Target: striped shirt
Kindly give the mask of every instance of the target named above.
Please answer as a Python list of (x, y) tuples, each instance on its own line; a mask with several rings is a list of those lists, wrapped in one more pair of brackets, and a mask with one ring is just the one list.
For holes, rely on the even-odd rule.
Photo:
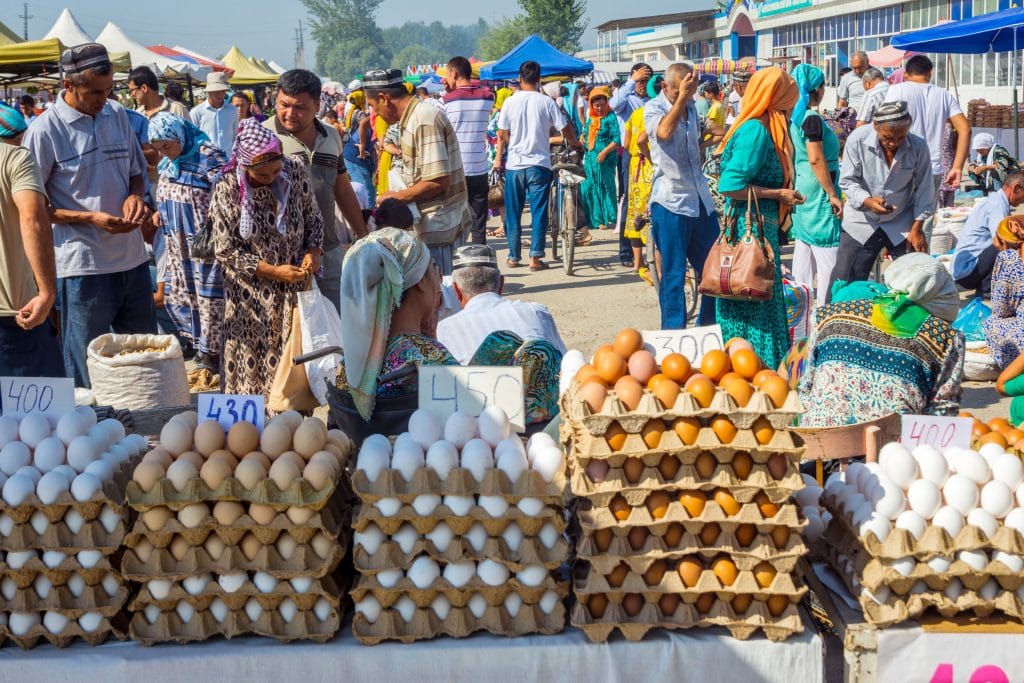
[(506, 299), (494, 292), (486, 292), (474, 296), (461, 311), (443, 319), (437, 325), (437, 338), (462, 365), (468, 364), (488, 334), (498, 331), (511, 331), (526, 341), (535, 340), (546, 340), (564, 353), (565, 347), (552, 316), (546, 307), (535, 303)]
[(494, 96), (487, 87), (460, 86), (444, 97), (444, 110), (454, 129), (459, 142), (465, 174), (469, 176), (485, 175), (489, 171), (490, 165), (487, 160), (486, 130), (494, 103)]

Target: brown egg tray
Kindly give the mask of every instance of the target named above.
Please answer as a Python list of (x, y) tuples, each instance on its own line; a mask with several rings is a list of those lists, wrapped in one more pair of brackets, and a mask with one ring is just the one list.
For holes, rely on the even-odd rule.
[(325, 506), (338, 488), (348, 491), (349, 487), (345, 480), (347, 475), (343, 470), (338, 479), (330, 479), (321, 491), (316, 490), (303, 478), (296, 479), (284, 490), (280, 489), (274, 481), (268, 478), (260, 481), (250, 490), (234, 477), (226, 478), (217, 488), (212, 489), (200, 478), (189, 480), (182, 491), (178, 491), (167, 478), (159, 479), (147, 493), (134, 480), (127, 483), (127, 501), (134, 510), (143, 511), (156, 506), (166, 506), (176, 511), (189, 505), (201, 502), (233, 501), (266, 504), (284, 507), (305, 507), (318, 510)]
[(228, 593), (214, 580), (209, 583), (200, 594), (192, 595), (185, 591), (180, 582), (174, 583), (167, 597), (160, 599), (154, 598), (145, 582), (129, 605), (129, 610), (133, 612), (141, 612), (149, 605), (155, 605), (163, 611), (172, 611), (181, 600), (191, 605), (199, 612), (208, 610), (212, 602), (219, 597), (231, 611), (242, 610), (249, 599), (255, 599), (265, 610), (276, 609), (287, 599), (293, 600), (300, 611), (311, 611), (318, 600), (323, 599), (337, 609), (345, 590), (335, 583), (333, 577), (329, 575), (315, 581), (314, 586), (304, 593), (299, 593), (286, 582), (280, 582), (272, 592), (263, 593), (249, 580), (239, 590)]
[(568, 527), (561, 507), (546, 506), (537, 516), (527, 516), (514, 506), (510, 505), (503, 515), (497, 518), (492, 517), (480, 506), (474, 505), (467, 515), (457, 515), (442, 502), (430, 515), (422, 516), (405, 503), (394, 516), (384, 517), (374, 505), (362, 504), (353, 512), (353, 529), (362, 532), (371, 524), (376, 524), (387, 537), (395, 534), (403, 524), (408, 523), (421, 535), (428, 533), (441, 521), (447, 523), (456, 536), (463, 536), (477, 521), (483, 526), (489, 536), (495, 537), (500, 536), (506, 527), (514, 521), (526, 537), (536, 537), (547, 523), (551, 523), (560, 534)]
[(350, 593), (354, 602), (358, 602), (368, 595), (373, 595), (383, 607), (388, 608), (403, 596), (408, 596), (419, 608), (428, 608), (438, 595), (444, 595), (454, 607), (464, 607), (475, 592), (481, 594), (491, 606), (501, 605), (510, 593), (520, 594), (525, 604), (537, 604), (547, 591), (553, 590), (563, 597), (568, 594), (569, 588), (568, 582), (558, 580), (550, 572), (539, 586), (527, 586), (516, 579), (513, 573), (505, 583), (498, 586), (490, 586), (475, 575), (465, 584), (459, 587), (454, 586), (441, 576), (425, 589), (417, 588), (408, 577), (402, 576), (392, 588), (381, 586), (374, 575), (361, 575)]
[(312, 611), (299, 611), (289, 624), (277, 613), (264, 611), (256, 621), (252, 621), (243, 610), (229, 612), (219, 624), (210, 611), (196, 612), (186, 624), (175, 611), (162, 611), (155, 623), (150, 624), (142, 612), (132, 614), (129, 630), (130, 638), (146, 646), (166, 642), (172, 642), (180, 644), (205, 640), (218, 636), (229, 638), (241, 635), (252, 634), (273, 638), (279, 641), (309, 640), (319, 643), (326, 642), (334, 637), (341, 625), (342, 611), (333, 607), (327, 621), (321, 622)]
[(691, 517), (684, 506), (678, 500), (678, 496), (671, 497), (663, 517), (655, 519), (644, 503), (649, 493), (633, 491), (623, 495), (628, 504), (633, 494), (644, 494), (633, 501), (627, 519), (619, 520), (608, 507), (591, 505), (587, 500), (580, 501), (575, 512), (583, 529), (594, 529), (614, 527), (653, 527), (674, 522), (682, 523), (695, 534), (699, 532), (698, 522), (701, 526), (709, 523), (751, 524), (758, 525), (785, 526), (795, 529), (804, 527), (806, 521), (800, 517), (797, 506), (793, 503), (781, 503), (777, 513), (767, 520), (763, 517), (757, 504), (752, 502), (742, 503), (737, 514), (729, 516), (715, 500), (709, 499), (698, 517)]
[(658, 584), (648, 585), (642, 575), (632, 572), (627, 573), (621, 586), (612, 586), (607, 576), (592, 570), (584, 564), (576, 566), (576, 575), (573, 589), (577, 597), (600, 593), (609, 595), (627, 593), (638, 593), (645, 596), (648, 601), (657, 602), (661, 595), (669, 593), (692, 598), (694, 602), (701, 594), (714, 593), (727, 601), (738, 594), (749, 594), (762, 601), (773, 595), (785, 595), (794, 603), (809, 590), (804, 586), (799, 585), (795, 575), (788, 572), (778, 572), (768, 586), (759, 586), (751, 570), (740, 570), (732, 584), (725, 587), (709, 567), (702, 571), (695, 586), (687, 587), (676, 570), (666, 571)]
[(86, 612), (98, 612), (107, 617), (115, 616), (127, 601), (130, 591), (123, 579), (119, 579), (119, 590), (111, 597), (100, 584), (87, 585), (78, 597), (74, 596), (66, 585), (54, 585), (45, 599), (40, 597), (33, 587), (28, 587), (18, 590), (12, 600), (3, 599), (4, 611), (33, 612), (58, 611), (65, 615), (77, 618)]
[(802, 455), (805, 445), (799, 435), (788, 429), (777, 429), (767, 443), (760, 443), (750, 429), (739, 428), (730, 443), (723, 443), (710, 426), (701, 426), (694, 444), (685, 444), (671, 427), (666, 427), (661, 439), (655, 448), (648, 447), (639, 430), (632, 432), (628, 430), (622, 447), (616, 451), (609, 445), (605, 437), (607, 429), (594, 434), (577, 424), (566, 422), (561, 426), (560, 435), (562, 442), (568, 446), (569, 462), (585, 459), (609, 459), (619, 456), (642, 456), (652, 452), (672, 454), (684, 459), (689, 456), (691, 463), (702, 450), (722, 453), (721, 462), (728, 462), (734, 452), (743, 451), (752, 454), (781, 452)]
[(512, 637), (534, 634), (552, 635), (563, 631), (566, 623), (566, 606), (559, 600), (550, 614), (545, 614), (539, 605), (524, 603), (514, 618), (503, 606), (489, 606), (479, 619), (466, 607), (452, 607), (445, 620), (440, 620), (431, 607), (417, 609), (411, 621), (406, 622), (395, 609), (383, 609), (377, 620), (372, 624), (361, 614), (355, 614), (352, 626), (353, 634), (363, 645), (374, 645), (391, 640), (408, 643), (444, 636), (456, 638), (463, 638), (481, 631), (501, 636)]
[(609, 603), (601, 619), (594, 618), (583, 602), (577, 602), (572, 611), (570, 624), (584, 631), (591, 643), (605, 643), (617, 629), (629, 641), (640, 641), (653, 629), (677, 630), (695, 628), (725, 627), (737, 640), (746, 640), (760, 630), (770, 641), (778, 642), (803, 631), (803, 624), (797, 604), (791, 603), (777, 616), (772, 616), (764, 603), (753, 602), (745, 614), (737, 615), (728, 601), (716, 600), (707, 613), (701, 614), (692, 603), (681, 602), (672, 615), (663, 615), (656, 602), (646, 602), (637, 614), (630, 616), (623, 608), (620, 596), (609, 597)]
[(45, 566), (39, 558), (33, 559), (19, 569), (4, 568), (2, 574), (3, 578), (10, 578), (18, 588), (29, 588), (38, 575), (44, 575), (54, 586), (65, 585), (72, 575), (79, 574), (87, 586), (97, 585), (109, 574), (114, 574), (115, 578), (120, 578), (120, 574), (114, 565), (119, 564), (119, 559), (115, 556), (112, 561), (107, 557), (103, 558), (92, 568), (83, 568), (75, 557), (68, 557), (57, 567), (52, 569)]
[(41, 535), (28, 523), (16, 524), (8, 536), (0, 536), (0, 549), (7, 551), (16, 551), (38, 549), (76, 552), (82, 550), (97, 550), (106, 554), (114, 553), (123, 543), (127, 526), (128, 508), (121, 508), (122, 519), (112, 532), (108, 532), (98, 519), (83, 522), (77, 533), (72, 531), (63, 521), (53, 522)]
[(570, 559), (570, 545), (563, 533), (552, 548), (546, 548), (538, 537), (524, 537), (515, 551), (511, 550), (502, 537), (489, 537), (480, 551), (474, 550), (466, 538), (454, 537), (445, 551), (441, 553), (428, 538), (422, 537), (416, 541), (410, 553), (405, 553), (396, 542), (389, 540), (383, 542), (377, 552), (371, 555), (359, 544), (354, 545), (353, 561), (356, 570), (365, 573), (375, 573), (384, 569), (407, 569), (418, 556), (426, 555), (439, 562), (479, 561), (489, 559), (499, 562), (513, 571), (519, 571), (527, 566), (541, 565), (549, 569), (554, 569)]
[(382, 498), (398, 498), (404, 503), (410, 503), (419, 495), (426, 494), (466, 496), (477, 495), (498, 496), (516, 502), (522, 498), (538, 498), (551, 505), (565, 505), (569, 498), (567, 477), (564, 471), (557, 473), (552, 482), (548, 482), (535, 470), (527, 469), (513, 483), (505, 472), (492, 467), (486, 470), (482, 481), (477, 481), (471, 471), (460, 467), (451, 470), (444, 481), (430, 468), (422, 467), (415, 472), (412, 481), (406, 481), (402, 473), (394, 469), (384, 469), (375, 482), (370, 482), (364, 471), (358, 470), (352, 474), (352, 486), (357, 496), (365, 503), (372, 503)]
[(41, 640), (57, 648), (65, 648), (72, 644), (76, 639), (81, 639), (93, 647), (101, 644), (112, 637), (118, 640), (125, 640), (128, 627), (128, 617), (123, 611), (112, 617), (104, 617), (99, 627), (91, 632), (84, 631), (76, 621), (72, 621), (58, 634), (52, 634), (41, 624), (33, 626), (25, 635), (19, 636), (14, 635), (7, 626), (3, 627), (0, 632), (4, 638), (15, 643), (24, 650), (33, 649)]

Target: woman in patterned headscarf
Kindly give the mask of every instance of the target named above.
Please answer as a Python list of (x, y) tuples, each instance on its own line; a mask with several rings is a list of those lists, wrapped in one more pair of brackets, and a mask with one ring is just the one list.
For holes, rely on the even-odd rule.
[(210, 209), (216, 257), (223, 268), (225, 303), (223, 338), (224, 359), (222, 384), (226, 393), (267, 395), (289, 335), (296, 293), (306, 288), (311, 276), (319, 269), (324, 224), (303, 163), (283, 154), (278, 136), (251, 117), (240, 122), (229, 163), (224, 167), (213, 192)]
[(219, 374), (221, 343), (221, 327), (224, 314), (224, 295), (221, 268), (218, 262), (191, 258), (192, 239), (208, 217), (213, 175), (228, 161), (225, 153), (211, 144), (206, 134), (189, 121), (168, 112), (160, 112), (149, 121), (149, 136), (151, 142), (162, 158), (158, 166), (160, 176), (156, 191), (156, 199), (167, 251), (167, 284), (170, 290), (165, 293), (165, 309), (181, 336), (189, 340), (196, 349), (197, 371), (204, 370), (211, 375)]
[[(615, 177), (619, 162), (617, 152), (620, 141), (620, 130), (617, 118), (610, 110), (608, 88), (599, 87), (591, 90), (589, 97), (589, 115), (581, 139), (585, 148), (584, 167), (586, 171), (586, 179), (581, 185), (581, 196), (589, 224), (596, 229), (613, 226), (617, 219), (617, 213)], [(584, 229), (580, 244), (588, 244), (591, 239), (588, 232)]]

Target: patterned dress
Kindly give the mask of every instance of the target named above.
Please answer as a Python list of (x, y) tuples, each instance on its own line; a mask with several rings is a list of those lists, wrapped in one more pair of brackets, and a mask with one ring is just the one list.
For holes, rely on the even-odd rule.
[(306, 287), (305, 283), (288, 284), (255, 275), (260, 260), (273, 265), (300, 265), (306, 252), (323, 245), (323, 221), (304, 165), (301, 161), (285, 156), (282, 173), (287, 173), (292, 184), (285, 213), (286, 231), (282, 236), (275, 225), (276, 205), (270, 186), (253, 188), (253, 233), (248, 240), (239, 235), (241, 202), (238, 179), (232, 172), (215, 186), (210, 208), (217, 259), (223, 267), (225, 301), (223, 357), (224, 374), (222, 380), (225, 393), (267, 395), (290, 331), (293, 308), (296, 304), (296, 293)]
[[(440, 342), (421, 334), (399, 334), (388, 339), (380, 371), (380, 378), (407, 368), (412, 368), (422, 365), (445, 365), (458, 366), (458, 362)], [(378, 384), (377, 398), (394, 398), (416, 394), (418, 390), (418, 377), (416, 373), (412, 373)], [(349, 386), (343, 358), (338, 371), (337, 385), (339, 389), (347, 390)]]
[[(607, 155), (603, 162), (598, 162), (598, 154), (611, 143), (619, 144), (620, 132), (617, 117), (610, 112), (600, 120), (600, 126), (592, 146), (587, 149), (584, 158), (584, 168), (586, 172), (586, 179), (581, 185), (581, 199), (591, 227), (610, 226), (614, 225), (617, 219), (617, 204), (616, 173), (619, 161), (618, 155), (613, 151)], [(591, 123), (589, 119), (583, 131), (588, 130)]]
[(992, 283), (991, 316), (983, 323), (987, 344), (1000, 368), (1005, 368), (1024, 351), (1024, 264), (1019, 250), (1009, 249), (1000, 252), (997, 256), (992, 275)]
[(800, 419), (801, 427), (835, 427), (879, 418), (892, 413), (955, 416), (960, 406), (964, 353), (964, 337), (945, 321), (930, 315), (913, 338), (897, 338), (884, 333), (871, 323), (873, 301), (863, 299), (829, 304), (817, 309), (817, 329), (811, 336), (809, 358), (799, 384), (799, 394), (806, 411)]
[[(717, 320), (721, 327), (723, 338), (741, 337), (749, 341), (768, 368), (777, 368), (785, 357), (790, 346), (785, 297), (781, 276), (781, 260), (779, 246), (779, 206), (777, 201), (760, 199), (758, 203), (764, 219), (765, 237), (775, 254), (775, 283), (772, 299), (762, 302), (751, 302), (716, 299)], [(758, 120), (748, 120), (729, 139), (721, 157), (721, 173), (718, 189), (724, 193), (744, 191), (751, 185), (768, 188), (781, 188), (783, 183), (783, 170), (768, 132)], [(745, 215), (747, 202), (730, 199), (726, 201), (727, 210), (737, 213), (739, 235), (746, 234)]]
[(644, 115), (643, 108), (637, 108), (627, 121), (626, 128), (630, 135), (629, 151), (630, 157), (628, 188), (629, 186), (627, 213), (624, 231), (624, 236), (628, 239), (644, 239), (645, 233), (636, 229), (636, 219), (645, 216), (649, 209), (650, 199), (652, 188), (654, 168), (650, 159), (642, 156), (638, 142), (639, 137), (644, 131)]
[(221, 329), (224, 316), (224, 293), (221, 266), (216, 260), (208, 261), (190, 258), (191, 244), (197, 231), (206, 221), (209, 211), (212, 184), (209, 178), (228, 161), (225, 154), (213, 145), (203, 144), (199, 150), (199, 157), (197, 163), (179, 162), (179, 176), (174, 180), (165, 174), (160, 177), (156, 193), (156, 199), (166, 246), (168, 283), (170, 288), (165, 301), (165, 309), (181, 336), (191, 341), (198, 351), (208, 354), (219, 354), (221, 350)]
[(485, 338), (468, 365), (491, 366), (520, 366), (523, 370), (523, 382), (525, 399), (526, 423), (532, 424), (549, 420), (558, 412), (559, 373), (563, 353), (547, 340), (531, 340), (524, 342), (522, 338), (510, 331), (497, 331)]

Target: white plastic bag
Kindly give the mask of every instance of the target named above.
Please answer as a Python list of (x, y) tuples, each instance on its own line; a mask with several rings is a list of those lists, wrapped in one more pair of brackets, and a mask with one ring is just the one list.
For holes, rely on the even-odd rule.
[(970, 381), (994, 381), (999, 377), (1000, 370), (987, 346), (986, 342), (982, 341), (970, 342), (965, 343), (964, 379)]
[(181, 347), (174, 335), (122, 334), (104, 334), (92, 340), (87, 347), (87, 364), (93, 393), (97, 404), (136, 410), (184, 406), (190, 403), (189, 386)]
[[(342, 341), (340, 316), (335, 308), (321, 293), (314, 281), (309, 291), (298, 292), (298, 304), (300, 313), (303, 355), (331, 346), (341, 347)], [(327, 384), (335, 382), (341, 358), (340, 354), (334, 353), (306, 363), (305, 368), (311, 392), (321, 405), (327, 404)]]

